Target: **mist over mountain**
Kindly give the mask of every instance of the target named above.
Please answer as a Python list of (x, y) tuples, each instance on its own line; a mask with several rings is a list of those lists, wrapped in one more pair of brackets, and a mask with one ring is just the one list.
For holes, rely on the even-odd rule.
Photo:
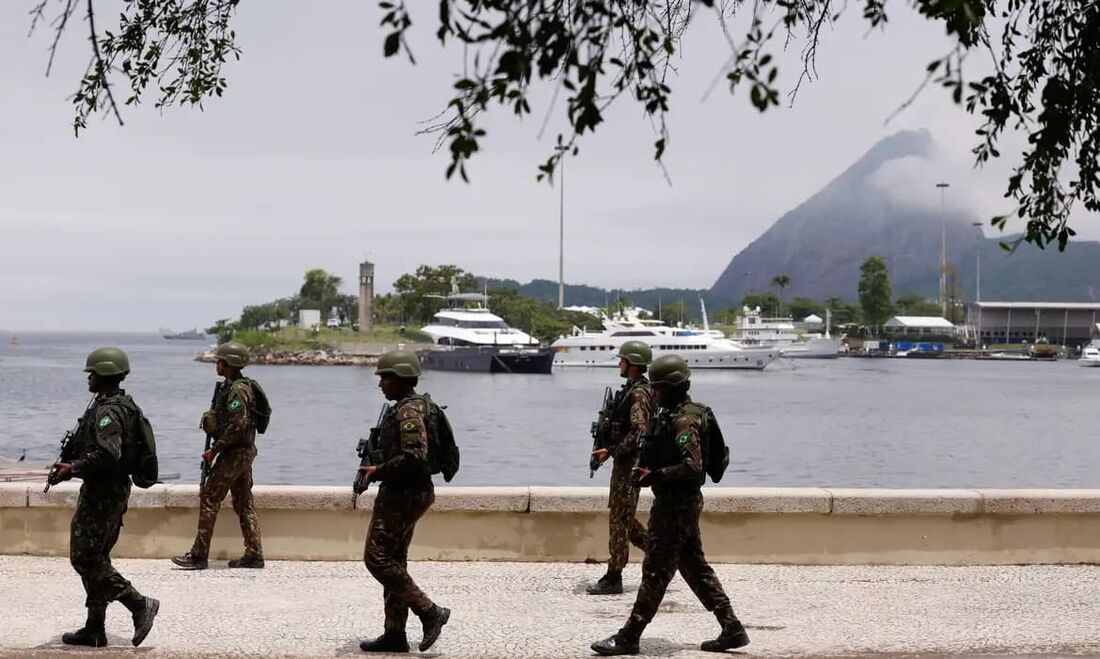
[(934, 298), (938, 293), (938, 284), (942, 226), (946, 229), (947, 261), (955, 266), (961, 296), (973, 300), (979, 252), (981, 256), (983, 300), (1089, 301), (1100, 288), (1100, 243), (1089, 241), (1072, 242), (1063, 254), (1052, 248), (1042, 251), (1026, 243), (1010, 254), (999, 245), (1012, 237), (984, 238), (975, 222), (989, 219), (949, 205), (942, 211), (936, 188), (913, 189), (917, 172), (924, 180), (933, 163), (934, 144), (927, 130), (901, 131), (876, 143), (867, 153), (815, 194), (782, 216), (755, 241), (735, 255), (710, 289), (710, 298), (728, 303), (740, 300), (745, 294), (769, 292), (773, 276), (786, 272), (792, 279), (784, 297), (803, 296), (820, 299), (833, 295), (854, 301), (856, 297), (860, 264), (869, 256), (885, 256), (896, 295), (915, 293)]

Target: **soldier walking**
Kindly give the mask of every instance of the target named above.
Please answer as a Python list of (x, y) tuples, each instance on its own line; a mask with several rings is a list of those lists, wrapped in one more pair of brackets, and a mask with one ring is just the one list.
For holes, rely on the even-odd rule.
[(128, 505), (131, 481), (123, 460), (123, 445), (140, 421), (140, 408), (119, 386), (130, 370), (129, 359), (122, 350), (114, 347), (102, 347), (88, 354), (84, 371), (88, 373), (88, 389), (95, 397), (79, 422), (70, 447), (53, 467), (48, 481), (50, 485), (76, 477), (83, 480), (70, 528), (70, 562), (81, 578), (86, 594), (87, 620), (82, 629), (62, 635), (63, 644), (97, 647), (106, 647), (105, 616), (109, 602), (119, 601), (131, 612), (134, 626), (133, 646), (139, 646), (149, 633), (159, 609), (159, 600), (142, 595), (112, 567), (110, 553), (118, 539)]
[(204, 462), (212, 465), (205, 483), (200, 492), (200, 510), (197, 533), (190, 552), (172, 559), (176, 565), (189, 570), (207, 569), (211, 541), (219, 509), (227, 493), (231, 494), (233, 508), (239, 520), (244, 542), (244, 553), (241, 558), (228, 561), (229, 568), (264, 568), (264, 560), (259, 527), (252, 494), (253, 481), (252, 464), (257, 454), (255, 421), (252, 417), (256, 395), (252, 381), (240, 372), (248, 364), (249, 352), (247, 347), (237, 342), (226, 342), (216, 348), (216, 373), (225, 379), (211, 409), (203, 414), (200, 426), (216, 441), (201, 455)]
[(426, 651), (435, 643), (450, 615), (450, 610), (435, 604), (416, 584), (407, 571), (407, 555), (417, 521), (428, 511), (435, 498), (428, 457), (430, 403), (415, 391), (421, 371), (418, 356), (407, 350), (392, 350), (379, 357), (375, 373), (380, 377), (379, 387), (386, 399), (394, 402), (393, 408), (381, 420), (379, 439), (379, 463), (360, 468), (368, 481), (380, 483), (374, 503), (364, 553), (364, 561), (369, 572), (383, 587), (385, 621), (382, 636), (361, 642), (359, 647), (365, 652), (409, 652), (406, 624), (410, 609), (419, 617), (424, 633), (418, 650)]
[(640, 488), (632, 482), (631, 472), (636, 459), (641, 438), (649, 432), (651, 418), (655, 409), (654, 396), (645, 374), (653, 356), (650, 346), (642, 341), (633, 340), (623, 343), (618, 352), (620, 376), (627, 379), (611, 401), (611, 410), (607, 411), (610, 421), (608, 447), (592, 451), (592, 456), (600, 465), (610, 457), (614, 460), (609, 491), (609, 559), (606, 573), (595, 583), (586, 587), (589, 595), (622, 594), (622, 571), (629, 559), (629, 542), (644, 550), (647, 541), (646, 530), (636, 518), (636, 513)]
[(652, 433), (647, 439), (635, 476), (640, 485), (652, 487), (654, 499), (649, 518), (648, 541), (642, 568), (642, 580), (633, 609), (624, 626), (613, 636), (592, 644), (591, 648), (600, 655), (638, 654), (640, 636), (657, 611), (669, 583), (677, 570), (706, 609), (714, 613), (721, 626), (719, 637), (701, 643), (701, 650), (716, 652), (742, 647), (749, 642), (745, 629), (736, 616), (718, 578), (705, 559), (698, 521), (704, 504), (700, 490), (705, 478), (701, 430), (705, 408), (692, 402), (689, 396), (690, 370), (686, 362), (678, 355), (665, 355), (653, 361), (649, 372), (658, 408)]

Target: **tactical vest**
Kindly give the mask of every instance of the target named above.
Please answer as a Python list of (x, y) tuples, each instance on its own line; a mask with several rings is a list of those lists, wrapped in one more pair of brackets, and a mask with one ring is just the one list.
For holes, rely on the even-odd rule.
[(435, 403), (427, 394), (413, 394), (394, 405), (382, 421), (379, 436), (379, 450), (386, 461), (402, 453), (397, 411), (403, 405), (409, 404), (414, 400), (421, 400), (427, 409), (427, 415), (422, 419), (427, 436), (427, 465), (429, 474), (442, 474), (446, 482), (450, 482), (459, 468), (459, 451), (454, 439), (453, 431), (442, 408)]
[(635, 389), (643, 385), (649, 385), (648, 380), (643, 377), (635, 381), (624, 384), (615, 395), (612, 403), (611, 426), (611, 434), (614, 442), (621, 441), (629, 432), (631, 428), (631, 396)]
[[(691, 402), (685, 402), (674, 409), (660, 408), (656, 412), (650, 434), (645, 439), (639, 465), (651, 471), (674, 465), (682, 461), (682, 453), (676, 442), (675, 423), (681, 416), (696, 411)], [(706, 478), (705, 469), (701, 469), (697, 485), (702, 487)]]
[(120, 458), (114, 474), (120, 477), (131, 476), (135, 485), (146, 489), (158, 481), (158, 469), (155, 439), (150, 425), (141, 410), (129, 395), (121, 390), (109, 396), (97, 398), (94, 405), (89, 408), (81, 419), (77, 434), (79, 446), (76, 455), (83, 456), (95, 443), (96, 426), (95, 421), (100, 408), (106, 406), (114, 407), (120, 413), (121, 433)]
[(388, 461), (401, 453), (400, 438), (400, 434), (397, 422), (397, 408), (410, 399), (405, 399), (390, 408), (381, 422), (378, 442), (379, 450), (382, 454), (384, 460)]
[[(219, 438), (223, 437), (228, 427), (229, 414), (228, 405), (229, 393), (233, 385), (243, 378), (239, 378), (238, 380), (234, 380), (221, 387), (215, 401), (214, 411), (215, 417), (215, 432), (214, 437)], [(250, 417), (250, 430), (255, 430), (252, 419)], [(252, 380), (245, 380), (251, 388)], [(250, 392), (255, 396), (255, 391)]]

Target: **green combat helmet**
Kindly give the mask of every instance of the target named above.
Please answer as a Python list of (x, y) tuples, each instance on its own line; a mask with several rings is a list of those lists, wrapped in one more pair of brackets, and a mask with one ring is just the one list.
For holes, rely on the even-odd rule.
[(421, 373), (420, 362), (415, 353), (402, 349), (396, 349), (387, 352), (380, 356), (377, 363), (375, 373), (376, 375), (391, 374), (401, 378), (418, 378)]
[(649, 369), (651, 383), (673, 386), (683, 385), (689, 381), (691, 373), (687, 363), (683, 358), (677, 355), (665, 355), (654, 360)]
[(127, 355), (120, 349), (116, 347), (101, 347), (92, 351), (87, 357), (84, 371), (105, 377), (121, 375), (127, 375), (130, 371), (130, 364)]
[(225, 361), (228, 366), (239, 369), (244, 368), (248, 363), (250, 354), (248, 348), (244, 345), (238, 342), (231, 341), (218, 346), (215, 355), (217, 360), (221, 361)]
[(650, 346), (644, 342), (637, 340), (631, 340), (623, 343), (618, 351), (617, 356), (625, 360), (630, 364), (636, 366), (648, 366), (652, 361), (652, 351)]

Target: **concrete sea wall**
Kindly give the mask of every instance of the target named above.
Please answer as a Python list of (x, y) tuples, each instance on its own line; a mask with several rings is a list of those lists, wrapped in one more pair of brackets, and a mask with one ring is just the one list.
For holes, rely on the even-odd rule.
[[(707, 555), (713, 562), (827, 565), (879, 564), (887, 565), (1063, 564), (1100, 563), (1100, 490), (917, 490), (706, 487), (702, 529)], [(607, 556), (607, 496), (605, 488), (545, 487), (438, 487), (436, 504), (419, 524), (409, 557), (422, 560), (603, 561)], [(374, 487), (353, 504), (350, 487), (310, 486), (256, 486), (254, 493), (268, 559), (323, 560), (360, 560), (373, 497)], [(69, 524), (79, 485), (66, 482), (43, 495), (41, 483), (0, 483), (0, 554), (67, 556)], [(159, 485), (147, 490), (134, 489), (122, 534), (114, 553), (116, 557), (166, 558), (189, 550), (197, 521), (198, 487), (193, 485)], [(242, 545), (235, 515), (227, 501), (218, 520), (211, 559), (239, 556)], [(645, 492), (640, 507), (643, 520), (652, 498)]]

